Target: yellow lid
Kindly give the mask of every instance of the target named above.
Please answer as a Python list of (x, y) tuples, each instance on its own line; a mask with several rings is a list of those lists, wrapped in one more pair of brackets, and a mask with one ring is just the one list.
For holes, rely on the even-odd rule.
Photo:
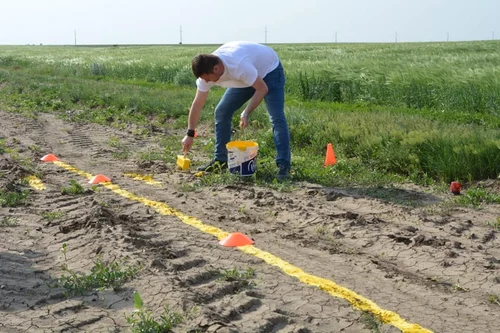
[(227, 142), (226, 147), (227, 149), (236, 148), (244, 151), (244, 150), (248, 149), (246, 148), (258, 147), (258, 143), (253, 141), (232, 141), (228, 143)]

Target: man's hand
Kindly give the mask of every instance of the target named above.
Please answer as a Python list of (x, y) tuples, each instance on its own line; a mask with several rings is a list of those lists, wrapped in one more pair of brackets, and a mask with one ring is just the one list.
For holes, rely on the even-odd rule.
[(240, 116), (240, 127), (241, 129), (245, 129), (248, 125), (249, 124), (248, 113), (245, 111), (243, 111)]
[(186, 135), (183, 139), (182, 141), (183, 149), (183, 153), (186, 154), (189, 152), (192, 146), (194, 141), (194, 137), (191, 137)]

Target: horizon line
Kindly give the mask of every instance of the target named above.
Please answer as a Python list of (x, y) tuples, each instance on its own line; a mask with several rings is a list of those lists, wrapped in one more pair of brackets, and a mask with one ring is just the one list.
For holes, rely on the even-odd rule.
[[(104, 43), (64, 44), (45, 44), (41, 43), (37, 44), (33, 44), (29, 43), (25, 44), (0, 44), (0, 46), (55, 46), (78, 47), (107, 47), (130, 46), (212, 46), (221, 45), (227, 42), (223, 42), (221, 43), (143, 43)], [(447, 40), (429, 41), (403, 41), (369, 42), (353, 41), (337, 42), (333, 41), (323, 42), (259, 42), (257, 43), (268, 45), (279, 45), (302, 44), (406, 44), (429, 43), (450, 43), (473, 42), (492, 42), (499, 41), (496, 39), (478, 39), (476, 40), (455, 40), (451, 41)]]

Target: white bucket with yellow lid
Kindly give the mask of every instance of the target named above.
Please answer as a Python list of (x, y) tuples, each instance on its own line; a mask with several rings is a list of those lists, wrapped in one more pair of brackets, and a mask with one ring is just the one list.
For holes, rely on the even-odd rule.
[(226, 147), (228, 151), (228, 164), (229, 172), (235, 174), (242, 176), (250, 176), (254, 174), (256, 170), (256, 166), (258, 149), (258, 143), (253, 141), (232, 141), (228, 143), (227, 142)]

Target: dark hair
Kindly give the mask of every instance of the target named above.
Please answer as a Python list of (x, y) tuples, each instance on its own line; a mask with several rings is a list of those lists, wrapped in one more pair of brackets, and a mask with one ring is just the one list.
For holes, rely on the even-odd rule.
[(220, 59), (216, 55), (210, 54), (199, 54), (193, 58), (192, 63), (192, 70), (195, 77), (197, 78), (201, 77), (201, 75), (205, 74), (209, 74), (213, 73), (214, 66), (220, 63)]

